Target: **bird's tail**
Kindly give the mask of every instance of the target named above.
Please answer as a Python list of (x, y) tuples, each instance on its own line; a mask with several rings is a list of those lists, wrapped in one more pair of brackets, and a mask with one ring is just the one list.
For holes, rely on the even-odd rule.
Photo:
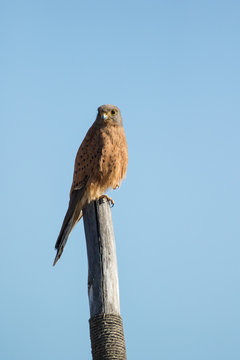
[(57, 250), (57, 253), (53, 263), (53, 267), (57, 262), (61, 256), (65, 246), (68, 238), (73, 228), (80, 219), (82, 217), (83, 197), (85, 191), (85, 187), (78, 190), (74, 190), (71, 195), (70, 197), (69, 206), (62, 225), (58, 238), (55, 245), (55, 249)]

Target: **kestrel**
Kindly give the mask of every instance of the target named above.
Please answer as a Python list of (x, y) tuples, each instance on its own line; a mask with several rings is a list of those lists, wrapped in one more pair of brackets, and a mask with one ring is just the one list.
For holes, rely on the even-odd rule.
[(128, 160), (128, 155), (127, 144), (124, 131), (121, 114), (119, 108), (113, 105), (103, 105), (98, 108), (98, 113), (95, 121), (88, 131), (76, 155), (73, 180), (70, 192), (70, 197), (68, 209), (63, 222), (55, 247), (57, 253), (53, 264), (54, 266), (61, 256), (69, 235), (73, 228), (82, 217), (82, 211), (85, 205), (96, 199), (106, 196), (113, 205), (113, 200), (103, 193), (110, 188), (114, 189), (118, 188), (122, 180), (126, 175)]

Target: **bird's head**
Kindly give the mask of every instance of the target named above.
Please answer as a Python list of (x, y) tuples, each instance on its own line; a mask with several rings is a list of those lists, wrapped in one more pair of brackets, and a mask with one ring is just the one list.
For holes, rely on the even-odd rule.
[(122, 118), (121, 113), (118, 107), (113, 105), (108, 105), (103, 105), (98, 108), (98, 113), (97, 118), (96, 120), (98, 124), (105, 124), (122, 126)]

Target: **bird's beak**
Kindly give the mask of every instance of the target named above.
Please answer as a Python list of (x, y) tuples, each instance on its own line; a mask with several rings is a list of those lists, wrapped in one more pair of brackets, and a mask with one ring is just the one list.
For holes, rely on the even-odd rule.
[(105, 113), (103, 113), (102, 116), (102, 120), (106, 120), (108, 117), (109, 116)]

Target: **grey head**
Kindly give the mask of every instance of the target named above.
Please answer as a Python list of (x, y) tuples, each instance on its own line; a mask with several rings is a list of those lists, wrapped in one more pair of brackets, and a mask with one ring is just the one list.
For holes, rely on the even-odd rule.
[(108, 104), (107, 105), (103, 105), (98, 108), (98, 114), (96, 119), (96, 123), (99, 125), (106, 125), (123, 126), (121, 113), (119, 108), (117, 106)]

